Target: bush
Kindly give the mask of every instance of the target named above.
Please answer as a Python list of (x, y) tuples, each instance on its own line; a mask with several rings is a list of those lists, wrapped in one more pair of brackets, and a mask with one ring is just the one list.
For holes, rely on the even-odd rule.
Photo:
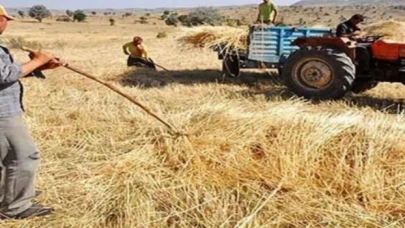
[(45, 6), (41, 5), (34, 5), (34, 6), (30, 8), (29, 12), (29, 16), (33, 18), (34, 18), (40, 22), (42, 22), (43, 19), (51, 16), (51, 13)]
[[(177, 18), (181, 23), (182, 25), (187, 26), (209, 25), (215, 26), (216, 25), (220, 25), (224, 22), (224, 17), (216, 10), (212, 8), (200, 8), (187, 15), (182, 15)], [(174, 23), (170, 23), (169, 21), (168, 25), (177, 25)]]
[(142, 16), (141, 18), (140, 16), (140, 23), (143, 24), (148, 24), (147, 18)]
[(92, 15), (97, 15), (97, 12), (93, 11), (92, 10)]
[(42, 44), (40, 42), (32, 41), (28, 41), (23, 37), (19, 37), (15, 38), (12, 38), (6, 41), (7, 45), (9, 48), (13, 48), (15, 49), (20, 48), (23, 46), (29, 47), (33, 49), (39, 49), (43, 48)]
[(87, 15), (81, 10), (78, 10), (74, 12), (73, 19), (75, 21), (77, 20), (78, 22), (82, 22), (86, 20)]
[(20, 10), (21, 11), (18, 11), (19, 16), (23, 18), (25, 17), (25, 12)]
[(70, 10), (66, 10), (66, 15), (69, 15), (67, 16), (72, 17), (74, 13), (74, 12)]
[(159, 39), (163, 38), (167, 38), (167, 36), (168, 36), (166, 32), (160, 32), (157, 34), (157, 38), (161, 38)]
[(170, 13), (170, 11), (166, 11), (168, 10), (164, 11), (163, 15), (164, 15), (168, 16)]
[(111, 18), (109, 19), (110, 25), (110, 26), (114, 26), (115, 24), (115, 19)]
[(189, 14), (189, 19), (188, 26), (192, 25), (192, 26), (208, 24), (209, 25), (220, 25), (222, 22), (223, 18), (221, 14), (216, 10), (212, 8), (201, 8)]
[(177, 26), (179, 22), (179, 20), (176, 16), (172, 15), (168, 17), (165, 21), (166, 25), (173, 26)]
[(226, 26), (233, 27), (237, 27), (242, 25), (242, 24), (241, 20), (237, 19), (226, 19), (224, 23)]
[(180, 21), (182, 24), (186, 24), (188, 20), (189, 16), (188, 18), (188, 15), (182, 15), (177, 18), (179, 22)]
[(128, 12), (127, 12), (122, 16), (124, 17), (128, 17), (132, 16), (132, 13)]
[(300, 18), (298, 23), (299, 25), (303, 25), (305, 21), (304, 20), (303, 18)]
[(72, 22), (72, 19), (70, 17), (66, 16), (60, 16), (62, 17), (58, 17), (56, 20), (56, 21), (61, 22)]

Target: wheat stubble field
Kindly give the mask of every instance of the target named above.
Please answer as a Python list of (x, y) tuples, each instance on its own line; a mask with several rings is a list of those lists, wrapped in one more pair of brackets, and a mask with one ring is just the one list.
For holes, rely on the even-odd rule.
[[(214, 52), (184, 51), (176, 47), (175, 36), (181, 29), (146, 25), (123, 25), (111, 26), (99, 23), (66, 23), (46, 22), (42, 24), (27, 22), (13, 22), (1, 40), (7, 46), (15, 46), (14, 38), (27, 45), (36, 46), (41, 43), (45, 49), (64, 57), (73, 65), (107, 80), (133, 96), (177, 127), (191, 135), (187, 138), (171, 136), (165, 128), (138, 108), (101, 85), (62, 68), (48, 73), (46, 81), (33, 78), (24, 79), (26, 112), (24, 118), (41, 151), (42, 161), (37, 181), (38, 188), (44, 191), (38, 200), (55, 207), (56, 213), (52, 217), (21, 221), (0, 222), (1, 227), (398, 227), (405, 226), (405, 118), (401, 113), (405, 87), (399, 84), (383, 84), (367, 93), (354, 96), (350, 95), (342, 101), (317, 104), (295, 98), (281, 85), (274, 83), (266, 72), (256, 71), (245, 73), (242, 79), (221, 81), (220, 64)], [(128, 70), (120, 46), (134, 35), (142, 35), (145, 39), (153, 59), (173, 71), (173, 73)], [(19, 61), (28, 60), (26, 54), (17, 49), (10, 49)], [(156, 33), (166, 30), (169, 38), (156, 39)]]

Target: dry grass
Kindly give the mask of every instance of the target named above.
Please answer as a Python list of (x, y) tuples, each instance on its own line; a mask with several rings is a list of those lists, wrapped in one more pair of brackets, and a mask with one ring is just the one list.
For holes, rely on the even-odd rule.
[(219, 48), (224, 51), (235, 50), (241, 49), (242, 50), (247, 50), (247, 38), (248, 32), (246, 29), (230, 27), (226, 26), (200, 26), (202, 27), (184, 28), (183, 27), (184, 33), (179, 39), (179, 43), (180, 42), (184, 44), (193, 48), (197, 48), (214, 49)]
[[(67, 58), (72, 64), (112, 82), (191, 135), (188, 139), (171, 137), (165, 128), (124, 99), (95, 83), (63, 69), (47, 72), (48, 80), (27, 79), (23, 81), (26, 93), (25, 100), (27, 111), (24, 117), (42, 153), (42, 161), (37, 186), (45, 192), (38, 200), (57, 208), (56, 214), (50, 217), (23, 221), (0, 222), (3, 227), (272, 227), (404, 227), (405, 173), (404, 116), (394, 111), (401, 110), (401, 102), (392, 100), (404, 97), (405, 87), (397, 84), (383, 84), (362, 96), (348, 96), (344, 101), (313, 104), (291, 97), (283, 87), (269, 83), (264, 73), (251, 78), (248, 87), (244, 78), (239, 81), (216, 82), (220, 65), (214, 52), (187, 51), (179, 52), (172, 44), (172, 39), (157, 39), (155, 34), (163, 28), (138, 25), (119, 25), (113, 27), (106, 25), (51, 24), (43, 30), (37, 29), (45, 25), (18, 23), (12, 24), (4, 39), (30, 34), (30, 41), (63, 42), (64, 46), (53, 51)], [(121, 52), (121, 45), (133, 37), (132, 30), (144, 36), (154, 60), (175, 71), (161, 74), (145, 71), (129, 72), (125, 66), (125, 57)], [(142, 84), (152, 80), (166, 83), (160, 87), (142, 88)], [(12, 50), (20, 60), (27, 60), (26, 54), (17, 50)], [(377, 112), (376, 107), (385, 108), (392, 114)], [(121, 85), (119, 81), (127, 81), (126, 86)], [(258, 78), (267, 82), (258, 84)], [(169, 34), (178, 33), (173, 29)]]
[(388, 40), (403, 42), (405, 42), (405, 23), (398, 21), (391, 20), (389, 21), (383, 21), (372, 24), (365, 27), (363, 31), (367, 33), (367, 35), (384, 35), (383, 39)]

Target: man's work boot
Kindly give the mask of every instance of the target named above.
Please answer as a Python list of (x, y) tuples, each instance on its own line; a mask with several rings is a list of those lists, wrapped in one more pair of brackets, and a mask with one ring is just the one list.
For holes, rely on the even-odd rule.
[(8, 216), (0, 214), (0, 219), (4, 220), (9, 219), (16, 219), (21, 220), (19, 219), (24, 219), (32, 217), (39, 217), (48, 215), (53, 214), (51, 213), (55, 210), (53, 208), (47, 207), (44, 206), (36, 203), (34, 203), (31, 207), (21, 213), (14, 216)]

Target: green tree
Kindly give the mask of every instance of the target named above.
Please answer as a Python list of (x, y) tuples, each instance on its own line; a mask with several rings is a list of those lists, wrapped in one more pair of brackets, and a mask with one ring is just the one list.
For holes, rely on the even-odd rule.
[(34, 5), (34, 6), (30, 8), (29, 12), (29, 16), (32, 18), (34, 18), (40, 22), (41, 23), (43, 19), (51, 16), (51, 12), (43, 5)]
[(172, 15), (168, 17), (165, 21), (166, 25), (173, 26), (177, 26), (179, 22), (179, 19), (174, 15)]
[(19, 16), (23, 18), (25, 17), (25, 12), (20, 10), (21, 11), (18, 11)]
[(87, 16), (82, 10), (77, 10), (74, 12), (73, 19), (75, 21), (82, 22), (86, 20)]
[(110, 24), (110, 26), (114, 26), (115, 24), (115, 19), (114, 18), (110, 18), (109, 20)]
[(205, 24), (214, 26), (215, 25), (221, 25), (224, 19), (220, 13), (219, 12), (219, 11), (213, 8), (200, 8), (188, 14), (187, 20), (185, 20), (183, 24), (187, 26), (194, 26), (203, 25)]
[(74, 12), (70, 10), (66, 10), (66, 15), (69, 15), (67, 16), (72, 17), (74, 14)]

